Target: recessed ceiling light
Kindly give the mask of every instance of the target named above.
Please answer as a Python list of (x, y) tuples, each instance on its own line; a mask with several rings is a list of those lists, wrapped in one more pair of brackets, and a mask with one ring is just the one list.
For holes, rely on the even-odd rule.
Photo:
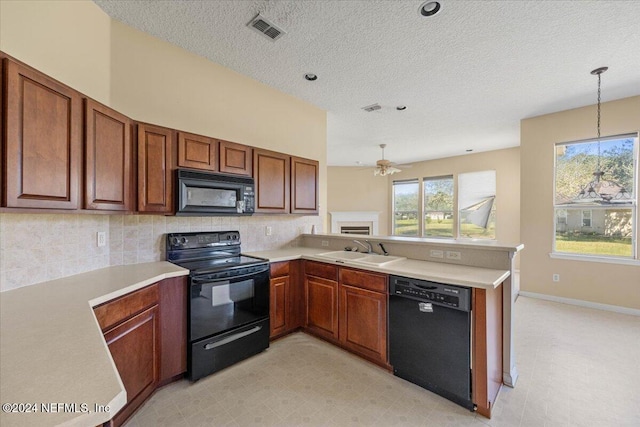
[(427, 1), (420, 5), (419, 11), (420, 15), (424, 16), (425, 17), (429, 17), (434, 15), (438, 13), (441, 9), (441, 5), (439, 2), (435, 1)]
[(304, 75), (304, 78), (309, 81), (314, 81), (318, 78), (316, 74), (310, 73), (308, 73)]
[(400, 105), (395, 108), (399, 111), (407, 110), (405, 109), (408, 108), (404, 105)]

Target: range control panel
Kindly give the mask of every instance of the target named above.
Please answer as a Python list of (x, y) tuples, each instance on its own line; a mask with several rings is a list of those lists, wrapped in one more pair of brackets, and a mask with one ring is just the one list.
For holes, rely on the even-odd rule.
[(238, 231), (225, 231), (223, 232), (179, 233), (172, 233), (167, 235), (167, 248), (169, 251), (174, 250), (196, 249), (203, 248), (225, 246), (240, 246), (240, 235)]
[(430, 302), (434, 304), (464, 311), (470, 311), (470, 303), (471, 289), (467, 288), (427, 281), (396, 276), (390, 276), (389, 281), (389, 287), (390, 295), (395, 295), (422, 301)]

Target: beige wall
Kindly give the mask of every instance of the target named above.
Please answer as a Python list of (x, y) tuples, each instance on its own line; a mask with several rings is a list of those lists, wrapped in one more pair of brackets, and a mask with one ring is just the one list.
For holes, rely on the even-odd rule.
[(1, 0), (0, 5), (0, 50), (24, 62), (48, 75), (105, 104), (109, 104), (110, 84), (110, 31), (111, 19), (91, 1), (73, 1)]
[[(554, 223), (553, 203), (554, 143), (586, 139), (595, 137), (596, 106), (589, 106), (522, 120), (521, 125), (521, 216), (522, 228), (521, 237), (525, 247), (521, 257), (521, 290), (530, 292), (640, 309), (640, 266), (555, 259), (548, 257), (552, 250)], [(613, 135), (639, 131), (640, 127), (640, 95), (602, 104), (602, 135)], [(552, 282), (552, 274), (560, 274), (560, 282)]]
[[(313, 225), (321, 232), (326, 210), (326, 113), (320, 109), (154, 38), (113, 21), (91, 1), (2, 1), (0, 5), (0, 49), (22, 61), (91, 97), (110, 106), (135, 119), (313, 159), (320, 160), (320, 216), (277, 216), (181, 218), (174, 217), (66, 214), (0, 214), (0, 290), (6, 290), (107, 266), (164, 259), (164, 232), (238, 229), (242, 233), (244, 250), (261, 250), (295, 245), (300, 234), (311, 230)], [(101, 249), (96, 246), (96, 231), (106, 231), (109, 245)], [(34, 239), (27, 245), (23, 238), (26, 233), (33, 233)], [(272, 227), (272, 235), (267, 238), (264, 230), (267, 225)]]
[[(465, 155), (414, 163), (412, 167), (393, 175), (390, 181), (415, 178), (434, 177), (445, 175), (451, 175), (455, 177), (462, 173), (496, 170), (496, 239), (500, 242), (506, 244), (515, 244), (520, 243), (520, 197), (517, 184), (520, 178), (520, 154), (519, 147)], [(389, 207), (392, 202), (389, 198)]]
[(412, 167), (386, 178), (373, 176), (367, 169), (351, 167), (329, 167), (328, 187), (330, 196), (329, 203), (329, 211), (356, 210), (379, 210), (384, 214), (380, 217), (385, 219), (385, 225), (381, 224), (381, 235), (391, 234), (391, 188), (393, 180), (399, 180), (447, 175), (457, 175), (461, 173), (489, 170), (495, 170), (497, 179), (496, 198), (496, 212), (497, 218), (496, 235), (499, 242), (507, 244), (520, 244), (520, 198), (518, 184), (520, 177), (520, 148), (512, 148), (414, 163)]
[[(327, 191), (329, 195), (327, 212), (362, 211), (372, 211), (379, 212), (379, 235), (387, 235), (391, 232), (388, 227), (389, 223), (389, 181), (387, 177), (374, 176), (371, 168), (353, 167), (328, 167)], [(330, 232), (330, 223), (326, 230)]]
[(318, 108), (174, 46), (117, 22), (113, 20), (111, 28), (112, 106), (139, 120), (303, 157), (320, 160), (320, 194), (321, 216), (326, 210), (326, 113)]

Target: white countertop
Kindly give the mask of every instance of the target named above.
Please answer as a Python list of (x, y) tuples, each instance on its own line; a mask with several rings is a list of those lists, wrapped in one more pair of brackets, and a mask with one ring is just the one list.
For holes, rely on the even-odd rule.
[(448, 284), (482, 288), (497, 288), (511, 273), (507, 270), (500, 270), (436, 262), (407, 259), (395, 261), (380, 267), (374, 266), (365, 266), (347, 261), (339, 262), (317, 255), (328, 251), (324, 249), (302, 247), (246, 253), (246, 255), (265, 258), (273, 262), (301, 259), (311, 260), (367, 270)]
[[(0, 395), (2, 403), (19, 403), (38, 404), (76, 404), (77, 412), (64, 412), (60, 406), (58, 413), (0, 413), (1, 426), (43, 426), (64, 425), (95, 426), (107, 421), (126, 404), (126, 394), (93, 312), (92, 307), (126, 294), (166, 278), (188, 275), (187, 270), (167, 262), (155, 262), (106, 268), (0, 293)], [(408, 259), (396, 261), (382, 267), (370, 266), (347, 262), (337, 262), (317, 255), (328, 250), (306, 247), (246, 253), (275, 262), (299, 259), (305, 259), (414, 278), (481, 288), (495, 288), (510, 275), (508, 271)], [(87, 411), (94, 411), (94, 404), (110, 406), (110, 412), (84, 412), (84, 403)]]
[[(92, 307), (164, 279), (189, 274), (187, 270), (167, 262), (154, 262), (131, 265), (110, 267), (0, 293), (0, 391), (1, 403), (37, 403), (39, 412), (42, 404), (76, 404), (77, 412), (65, 412), (61, 406), (58, 413), (0, 413), (0, 423), (3, 427), (16, 426), (95, 426), (107, 421), (126, 404), (126, 393), (93, 312)], [(94, 404), (110, 406), (110, 413), (84, 411), (83, 403), (88, 411), (94, 411)]]

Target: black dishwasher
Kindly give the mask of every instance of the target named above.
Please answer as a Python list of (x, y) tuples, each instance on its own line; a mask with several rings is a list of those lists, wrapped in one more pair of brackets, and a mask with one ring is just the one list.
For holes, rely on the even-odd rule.
[(389, 358), (395, 375), (436, 393), (470, 410), (474, 409), (471, 394), (470, 336), (471, 332), (471, 289), (462, 287), (390, 275), (389, 320)]

